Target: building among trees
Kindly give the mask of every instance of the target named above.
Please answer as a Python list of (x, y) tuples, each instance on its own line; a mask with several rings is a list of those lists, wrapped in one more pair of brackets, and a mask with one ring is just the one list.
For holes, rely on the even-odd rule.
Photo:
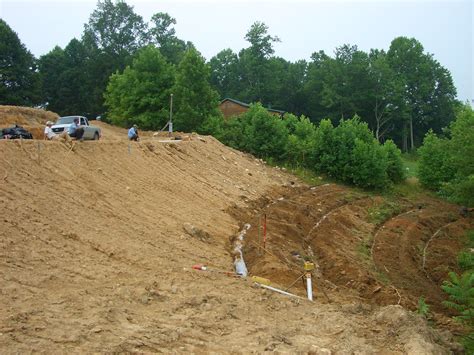
[[(225, 118), (230, 118), (228, 117), (239, 115), (243, 113), (247, 112), (251, 105), (230, 98), (226, 98), (220, 102), (219, 107)], [(270, 114), (282, 117), (285, 113), (285, 111), (272, 109), (270, 108), (265, 108)]]

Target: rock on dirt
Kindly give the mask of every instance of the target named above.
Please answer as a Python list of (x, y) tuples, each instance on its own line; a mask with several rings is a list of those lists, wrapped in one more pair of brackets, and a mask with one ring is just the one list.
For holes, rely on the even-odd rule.
[(208, 243), (210, 242), (212, 238), (211, 237), (208, 233), (201, 229), (196, 227), (193, 225), (189, 223), (184, 223), (183, 226), (184, 231), (189, 235), (198, 239), (201, 241)]

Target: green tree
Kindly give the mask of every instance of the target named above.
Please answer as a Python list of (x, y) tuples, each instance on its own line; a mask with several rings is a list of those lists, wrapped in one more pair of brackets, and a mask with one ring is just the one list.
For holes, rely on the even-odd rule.
[(305, 96), (304, 87), (306, 79), (308, 64), (305, 60), (299, 60), (293, 63), (290, 62), (286, 68), (276, 75), (283, 76), (283, 78), (279, 87), (278, 100), (274, 100), (280, 109), (281, 109), (299, 116), (303, 115), (305, 111), (304, 108), (307, 102)]
[(60, 112), (64, 115), (82, 114), (87, 116), (89, 113), (88, 101), (92, 98), (91, 97), (87, 83), (88, 78), (87, 73), (89, 62), (87, 55), (87, 50), (82, 42), (76, 39), (72, 39), (64, 49), (64, 63), (65, 67), (60, 78), (61, 86), (59, 89), (60, 105), (62, 106)]
[(390, 66), (384, 51), (375, 50), (371, 50), (369, 57), (369, 66), (368, 70), (370, 83), (370, 100), (372, 103), (374, 121), (372, 125), (375, 136), (377, 140), (382, 141), (384, 137), (394, 129), (396, 117), (394, 113), (402, 104), (403, 82), (397, 76)]
[(458, 175), (466, 177), (474, 174), (474, 110), (469, 105), (465, 105), (459, 109), (455, 121), (453, 121), (450, 127), (451, 139), (451, 144), (452, 158), (453, 165), (456, 170)]
[(250, 43), (250, 47), (243, 49), (239, 52), (239, 75), (242, 91), (240, 99), (249, 102), (262, 102), (266, 104), (265, 100), (266, 92), (269, 81), (276, 76), (272, 73), (269, 64), (269, 58), (274, 54), (273, 43), (280, 41), (278, 37), (269, 35), (268, 32), (268, 26), (261, 22), (254, 22), (244, 38)]
[(43, 93), (43, 99), (46, 104), (48, 109), (63, 115), (72, 115), (77, 114), (88, 115), (89, 111), (89, 105), (88, 103), (92, 96), (89, 91), (87, 70), (89, 65), (88, 53), (87, 50), (82, 42), (74, 38), (68, 44), (63, 51), (58, 45), (51, 51), (45, 55), (41, 56), (38, 62), (42, 81)]
[[(340, 124), (334, 128), (332, 150), (331, 154), (335, 156), (334, 164), (328, 167), (328, 174), (343, 181), (351, 181), (354, 168), (350, 163), (352, 158), (353, 151), (356, 145), (356, 139), (367, 144), (372, 143), (373, 139), (373, 135), (369, 129), (367, 123), (361, 122), (360, 117), (356, 116), (348, 120), (341, 120)], [(360, 149), (362, 149), (362, 145), (359, 143)]]
[(335, 137), (334, 131), (334, 127), (330, 119), (324, 119), (320, 121), (320, 122), (316, 130), (314, 147), (313, 154), (312, 158), (315, 163), (315, 167), (314, 170), (323, 172), (327, 173), (334, 164), (336, 160), (337, 144)]
[(286, 158), (292, 165), (312, 168), (314, 162), (312, 158), (315, 147), (316, 136), (316, 127), (311, 123), (309, 119), (304, 116), (297, 117), (291, 114), (286, 114), (284, 118), (284, 122), (289, 133), (287, 145)]
[(36, 69), (36, 62), (34, 57), (21, 42), (17, 35), (4, 20), (0, 19), (0, 104), (7, 105), (19, 105), (30, 106), (39, 103), (39, 91), (40, 79)]
[(127, 59), (146, 43), (147, 39), (146, 26), (141, 16), (137, 15), (133, 10), (133, 6), (129, 6), (125, 1), (121, 0), (99, 0), (96, 8), (91, 15), (89, 21), (85, 26), (84, 35), (90, 41), (101, 51), (109, 55), (118, 64), (124, 65)]
[(250, 125), (248, 117), (244, 115), (239, 116), (231, 118), (233, 119), (224, 120), (222, 128), (222, 132), (219, 138), (221, 142), (233, 148), (244, 151), (248, 151), (248, 147), (246, 146), (248, 138), (247, 129)]
[(210, 59), (209, 63), (211, 70), (210, 82), (213, 87), (219, 94), (221, 99), (228, 98), (226, 97), (235, 98), (239, 97), (239, 75), (238, 71), (239, 65), (239, 60), (237, 55), (230, 49), (226, 49), (221, 51), (215, 56)]
[(176, 20), (169, 15), (170, 14), (160, 12), (153, 15), (151, 19), (152, 27), (149, 29), (148, 34), (149, 40), (158, 47), (165, 58), (171, 63), (178, 65), (187, 49), (194, 48), (194, 45), (190, 42), (186, 43), (175, 36), (175, 29), (171, 26), (176, 25)]
[(66, 62), (64, 50), (58, 46), (55, 46), (51, 51), (39, 58), (38, 63), (39, 72), (41, 77), (42, 89), (42, 100), (46, 105), (47, 109), (62, 115), (62, 112), (65, 107), (63, 103), (63, 99), (61, 96), (61, 89), (63, 85), (62, 76), (63, 73), (66, 69)]
[(331, 118), (331, 111), (323, 103), (323, 91), (325, 79), (332, 72), (333, 60), (323, 51), (312, 53), (311, 60), (308, 64), (307, 69), (307, 73), (303, 82), (303, 102), (302, 107), (306, 108), (302, 111), (306, 115), (314, 122), (319, 122), (323, 118)]
[(91, 15), (85, 27), (82, 40), (87, 50), (88, 63), (87, 70), (87, 91), (90, 95), (88, 102), (88, 111), (95, 113), (103, 112), (103, 94), (108, 83), (110, 75), (118, 70), (122, 71), (130, 63), (134, 55), (147, 41), (146, 25), (141, 17), (134, 12), (132, 7), (122, 0), (99, 0), (96, 8)]
[(373, 139), (368, 142), (356, 137), (354, 147), (352, 151), (351, 161), (349, 162), (344, 170), (346, 180), (357, 186), (365, 188), (376, 188), (380, 189), (385, 188), (389, 181), (387, 173), (388, 161), (386, 152), (377, 140)]
[(274, 52), (273, 43), (281, 41), (277, 36), (272, 36), (268, 34), (268, 26), (261, 22), (257, 22), (253, 23), (246, 35), (245, 38), (251, 45), (249, 49), (251, 53), (254, 58), (263, 59), (268, 59)]
[(474, 112), (470, 106), (466, 105), (459, 109), (456, 115), (456, 119), (445, 132), (451, 137), (447, 138), (438, 138), (431, 130), (426, 136), (423, 142), (423, 146), (419, 150), (420, 154), (419, 175), (420, 182), (428, 188), (439, 191), (442, 195), (455, 202), (464, 204), (468, 206), (474, 206)]
[(171, 64), (168, 63), (157, 48), (151, 45), (142, 49), (133, 61), (131, 66), (127, 67), (122, 73), (117, 72), (111, 76), (105, 95), (105, 103), (108, 108), (109, 117), (113, 123), (123, 126), (128, 126), (132, 124), (138, 124), (140, 127), (150, 129), (159, 129), (167, 122), (169, 113), (169, 97), (174, 81), (174, 70)]
[(400, 150), (395, 144), (392, 140), (387, 140), (383, 145), (383, 150), (384, 148), (387, 158), (387, 173), (389, 180), (395, 183), (399, 183), (405, 179), (405, 174)]
[(418, 152), (420, 157), (418, 171), (418, 176), (422, 185), (433, 190), (438, 190), (442, 185), (444, 183), (451, 180), (454, 176), (449, 149), (449, 141), (446, 139), (438, 138), (436, 134), (430, 131), (425, 136), (422, 147), (419, 148)]
[(218, 95), (216, 91), (212, 89), (209, 82), (210, 76), (210, 68), (205, 62), (204, 58), (194, 49), (190, 49), (185, 54), (177, 69), (175, 86), (173, 88), (175, 113), (173, 116), (176, 129), (189, 132), (194, 131), (199, 131), (208, 117), (219, 115), (218, 106)]
[(364, 52), (359, 50), (356, 46), (344, 45), (336, 49), (334, 60), (328, 62), (322, 69), (324, 69), (323, 76), (324, 79), (322, 89), (321, 103), (330, 110), (331, 117), (336, 118), (344, 118), (351, 117), (356, 114), (360, 117), (369, 117), (368, 111), (369, 111), (368, 97), (370, 81), (368, 71), (368, 55)]
[(265, 159), (272, 158), (280, 162), (285, 156), (286, 148), (288, 137), (288, 132), (285, 124), (282, 119), (269, 113), (261, 104), (257, 103), (252, 105), (248, 111), (244, 114), (249, 125), (245, 128), (244, 127), (246, 146), (249, 152)]
[(445, 183), (441, 189), (441, 193), (454, 202), (461, 203), (470, 206), (474, 206), (474, 112), (470, 106), (466, 105), (458, 110), (456, 120), (451, 123), (450, 130), (451, 138), (449, 145), (450, 164), (447, 168), (451, 168), (455, 172), (453, 178)]
[(422, 44), (414, 38), (398, 37), (393, 40), (387, 55), (387, 59), (392, 69), (403, 84), (404, 88), (402, 101), (405, 105), (400, 105), (396, 113), (400, 117), (398, 130), (403, 133), (401, 139), (403, 150), (414, 149), (416, 142), (420, 142), (422, 138), (429, 128), (433, 128), (439, 133), (441, 128), (447, 125), (454, 117), (454, 112), (456, 91), (449, 72), (444, 68), (429, 54), (425, 54)]
[(389, 182), (387, 170), (389, 166), (387, 152), (378, 142), (375, 138), (365, 122), (361, 122), (359, 116), (355, 116), (349, 120), (342, 120), (338, 126), (334, 127), (329, 119), (322, 120), (316, 130), (315, 134), (313, 156), (316, 171), (321, 171), (338, 180), (346, 182), (366, 188), (384, 188)]

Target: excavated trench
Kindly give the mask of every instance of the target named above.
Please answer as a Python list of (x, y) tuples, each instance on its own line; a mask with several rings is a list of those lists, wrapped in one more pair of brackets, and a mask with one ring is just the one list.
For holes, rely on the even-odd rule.
[(379, 305), (400, 304), (410, 309), (416, 309), (419, 298), (423, 296), (433, 311), (448, 315), (441, 302), (446, 298), (440, 286), (450, 270), (456, 270), (456, 256), (463, 246), (465, 231), (474, 226), (473, 217), (464, 218), (459, 214), (456, 206), (437, 200), (409, 201), (400, 198), (390, 202), (397, 207), (382, 221), (374, 222), (373, 214), (386, 205), (386, 199), (334, 184), (326, 184), (315, 187), (287, 187), (272, 191), (265, 197), (253, 202), (252, 208), (244, 209), (235, 207), (229, 212), (243, 224), (250, 224), (242, 249), (249, 275), (270, 279), (272, 285), (304, 297), (306, 293), (302, 276), (304, 260), (312, 262), (317, 266), (313, 274), (315, 296), (321, 300), (341, 303), (359, 301)]

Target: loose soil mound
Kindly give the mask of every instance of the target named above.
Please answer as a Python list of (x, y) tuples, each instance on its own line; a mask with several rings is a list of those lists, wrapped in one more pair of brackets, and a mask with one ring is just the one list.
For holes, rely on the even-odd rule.
[(57, 114), (49, 111), (42, 110), (25, 107), (11, 106), (4, 106), (0, 105), (0, 129), (10, 127), (15, 124), (21, 126), (31, 132), (35, 139), (42, 139), (45, 123), (48, 121), (56, 122), (59, 117)]
[[(310, 188), (279, 169), (270, 168), (253, 157), (228, 148), (211, 137), (191, 137), (188, 141), (160, 142), (163, 138), (145, 134), (141, 143), (126, 142), (126, 131), (97, 121), (103, 131), (103, 140), (77, 143), (72, 149), (62, 143), (46, 141), (0, 141), (0, 202), (3, 223), (0, 229), (0, 347), (2, 353), (45, 352), (261, 352), (265, 351), (329, 353), (447, 353), (456, 347), (449, 333), (432, 330), (423, 319), (397, 305), (390, 287), (382, 284), (370, 268), (370, 257), (360, 257), (357, 247), (377, 231), (377, 225), (368, 221), (371, 208), (380, 204), (379, 199), (333, 184)], [(234, 271), (230, 245), (245, 222), (252, 225), (244, 240), (244, 253), (251, 273), (269, 278), (282, 286), (288, 285), (301, 274), (301, 258), (313, 258), (319, 266), (314, 303), (254, 287), (250, 280), (231, 277), (219, 270)], [(439, 224), (434, 222), (422, 239), (431, 238), (426, 259), (426, 268), (431, 268), (434, 256), (445, 251), (438, 243), (445, 235), (429, 236), (447, 222), (445, 217)], [(258, 250), (258, 214), (267, 213), (268, 238), (265, 251)], [(373, 264), (378, 269), (387, 242), (381, 232), (377, 237)], [(459, 235), (468, 222), (459, 221), (451, 227)], [(192, 270), (193, 264), (207, 264), (212, 271)], [(410, 292), (395, 284), (403, 299), (409, 299)], [(304, 295), (299, 284), (289, 291)], [(324, 288), (330, 301), (322, 294)], [(395, 304), (383, 307), (377, 304)]]

